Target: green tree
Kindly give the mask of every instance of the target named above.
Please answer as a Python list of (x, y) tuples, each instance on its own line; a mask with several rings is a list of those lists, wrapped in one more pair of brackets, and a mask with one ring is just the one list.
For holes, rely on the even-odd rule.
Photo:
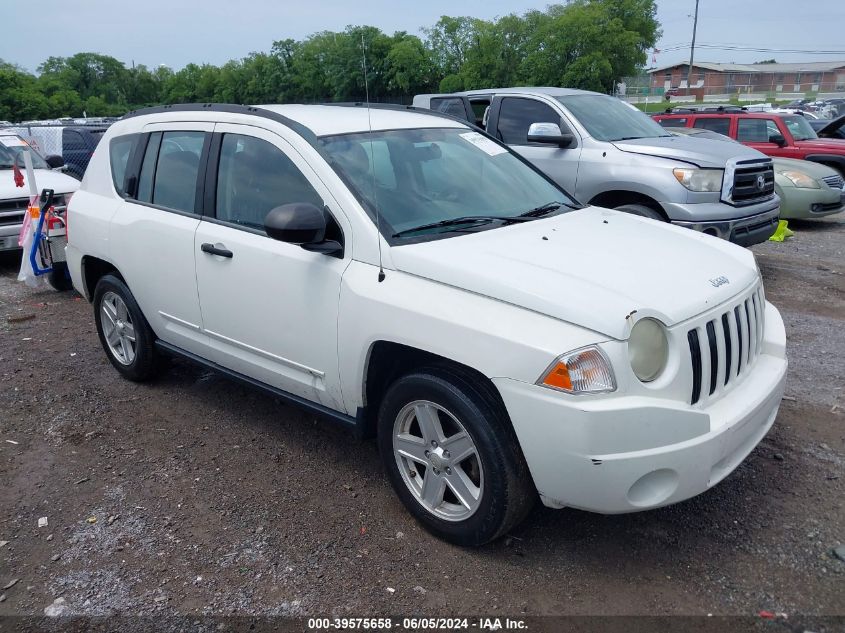
[(434, 79), (436, 72), (430, 52), (419, 38), (405, 33), (400, 33), (395, 35), (387, 56), (386, 65), (386, 79), (388, 91), (395, 94), (412, 94), (434, 89)]
[(0, 60), (0, 119), (15, 122), (49, 116), (49, 104), (41, 91), (38, 90), (36, 78), (19, 67)]

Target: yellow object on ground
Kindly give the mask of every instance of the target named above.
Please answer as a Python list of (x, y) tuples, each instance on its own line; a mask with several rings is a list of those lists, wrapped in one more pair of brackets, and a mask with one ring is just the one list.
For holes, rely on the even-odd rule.
[(784, 220), (779, 220), (778, 226), (773, 235), (769, 239), (769, 241), (782, 242), (787, 238), (793, 236), (794, 232), (788, 228), (788, 221)]

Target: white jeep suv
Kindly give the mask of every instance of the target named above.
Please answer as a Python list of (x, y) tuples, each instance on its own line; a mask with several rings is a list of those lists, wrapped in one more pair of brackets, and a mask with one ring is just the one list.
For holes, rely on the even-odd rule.
[(204, 104), (135, 111), (109, 128), (69, 208), (67, 260), (75, 287), (93, 302), (98, 334), (111, 364), (126, 377), (138, 381), (153, 377), (162, 354), (183, 356), (368, 434), (375, 433), (388, 476), (405, 506), (432, 532), (457, 544), (481, 544), (502, 535), (524, 517), (538, 494), (544, 505), (618, 514), (663, 506), (700, 494), (728, 475), (762, 439), (776, 418), (786, 372), (784, 325), (777, 310), (766, 302), (753, 254), (727, 242), (641, 217), (581, 204), (502, 143), (451, 117), (407, 109), (352, 106), (233, 106)]

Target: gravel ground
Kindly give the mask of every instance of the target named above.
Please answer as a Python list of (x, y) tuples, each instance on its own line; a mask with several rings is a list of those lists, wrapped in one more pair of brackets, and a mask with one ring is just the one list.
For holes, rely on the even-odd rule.
[(392, 492), (383, 473), (374, 441), (357, 442), (344, 430), (181, 361), (157, 382), (141, 386), (121, 379), (109, 365), (97, 339), (90, 305), (76, 294), (29, 289), (15, 281), (18, 257), (0, 258), (0, 556), (0, 615), (44, 615), (45, 609), (69, 615), (384, 615), (388, 614), (463, 615), (754, 615), (762, 610), (814, 616), (845, 615), (845, 565), (831, 551), (845, 541), (845, 241), (845, 218), (794, 225), (796, 236), (782, 244), (768, 243), (754, 248), (766, 282), (767, 298), (782, 310), (788, 329), (790, 365), (787, 394), (773, 430), (737, 471), (708, 493), (672, 507), (633, 515), (603, 516), (571, 510), (536, 509), (515, 533), (481, 549), (459, 549), (432, 538), (412, 521)]

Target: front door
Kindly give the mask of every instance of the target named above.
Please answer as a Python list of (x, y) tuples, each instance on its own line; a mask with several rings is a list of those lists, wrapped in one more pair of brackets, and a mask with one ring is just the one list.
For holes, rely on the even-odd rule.
[[(497, 97), (500, 101), (498, 108), (494, 107), (499, 113), (488, 124), (488, 132), (500, 139), (550, 177), (573, 196), (577, 194), (577, 181), (581, 150), (578, 135), (567, 126), (560, 113), (547, 104), (536, 99), (524, 97)], [(559, 125), (564, 133), (574, 133), (575, 141), (570, 148), (561, 148), (546, 144), (533, 144), (528, 142), (527, 137), (529, 128), (532, 123), (554, 123)]]
[(285, 391), (342, 411), (337, 352), (337, 319), (341, 277), (349, 261), (349, 244), (342, 259), (306, 251), (299, 246), (270, 239), (263, 230), (264, 220), (269, 210), (287, 203), (311, 203), (321, 208), (325, 205), (347, 237), (351, 235), (345, 219), (326, 188), (294, 148), (282, 137), (259, 128), (229, 124), (216, 124), (212, 157), (219, 155), (216, 166), (212, 158), (206, 187), (214, 199), (206, 197), (206, 214), (197, 231), (194, 246), (198, 286), (204, 329), (211, 342), (210, 359), (223, 366)]

